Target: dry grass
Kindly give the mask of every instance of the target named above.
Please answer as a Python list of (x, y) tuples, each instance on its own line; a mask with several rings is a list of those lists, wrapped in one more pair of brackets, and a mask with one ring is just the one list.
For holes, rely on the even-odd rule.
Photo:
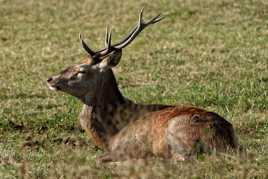
[[(190, 0), (168, 1), (130, 1), (80, 0), (76, 1), (58, 0), (36, 1), (0, 0), (0, 144), (0, 178), (116, 178), (120, 177), (133, 178), (267, 178), (268, 160), (268, 57), (268, 4), (266, 0), (206, 0), (200, 1)], [(120, 165), (98, 166), (94, 160), (101, 152), (95, 148), (78, 127), (77, 117), (82, 105), (76, 99), (61, 93), (50, 93), (44, 83), (46, 78), (67, 66), (81, 61), (85, 55), (82, 51), (78, 39), (79, 31), (83, 33), (94, 48), (102, 47), (106, 24), (111, 24), (114, 30), (114, 41), (120, 39), (136, 21), (140, 8), (145, 6), (145, 16), (150, 17), (161, 11), (166, 15), (166, 20), (144, 31), (137, 40), (126, 49), (119, 67), (115, 69), (121, 89), (125, 95), (136, 101), (150, 103), (191, 104), (215, 111), (228, 119), (235, 127), (241, 143), (247, 152), (240, 154), (199, 156), (191, 161), (174, 163), (157, 159), (146, 161), (137, 161)]]

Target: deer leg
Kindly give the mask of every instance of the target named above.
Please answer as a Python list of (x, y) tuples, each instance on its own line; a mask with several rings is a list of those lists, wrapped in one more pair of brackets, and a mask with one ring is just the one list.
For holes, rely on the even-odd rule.
[(101, 164), (99, 163), (105, 163), (114, 161), (114, 160), (110, 152), (108, 152), (102, 155), (97, 158), (97, 163)]
[(175, 153), (175, 154), (172, 155), (171, 159), (175, 161), (184, 161), (188, 159), (183, 155)]

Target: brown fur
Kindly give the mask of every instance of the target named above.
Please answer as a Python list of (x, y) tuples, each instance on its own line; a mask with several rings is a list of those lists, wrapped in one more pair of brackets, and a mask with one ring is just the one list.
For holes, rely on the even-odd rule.
[(118, 87), (111, 67), (117, 65), (121, 57), (122, 52), (121, 49), (116, 49), (103, 56), (97, 55), (92, 57), (88, 57), (87, 62), (69, 67), (57, 75), (50, 77), (47, 81), (49, 88), (53, 90), (60, 90), (78, 98), (85, 104), (80, 115), (80, 122), (83, 129), (84, 129), (96, 146), (107, 152), (98, 159), (102, 162), (124, 160), (134, 158), (146, 158), (152, 156), (156, 156), (168, 159), (180, 160), (184, 160), (193, 155), (202, 152), (209, 152), (212, 150), (221, 151), (225, 151), (231, 148), (233, 149), (237, 147), (237, 143), (232, 125), (223, 118), (216, 114), (196, 107), (186, 106), (152, 105), (137, 104), (123, 97)]
[[(218, 115), (195, 107), (179, 106), (173, 106), (154, 112), (149, 112), (137, 120), (131, 123), (122, 130), (110, 140), (109, 147), (109, 153), (100, 158), (101, 161), (113, 161), (124, 160), (132, 158), (145, 158), (149, 156), (157, 156), (165, 158), (169, 158), (183, 160), (195, 153), (200, 152), (208, 152), (214, 150), (225, 151), (229, 148), (236, 148), (237, 146), (232, 125)], [(175, 122), (175, 125), (170, 122)]]
[[(150, 156), (157, 156), (169, 159), (180, 160), (184, 160), (193, 154), (200, 152), (208, 152), (212, 150), (225, 151), (230, 148), (236, 148), (237, 144), (233, 129), (231, 124), (217, 114), (196, 107), (184, 106), (154, 105), (149, 105), (137, 104), (123, 97), (118, 88), (112, 70), (109, 69), (101, 73), (91, 69), (89, 64), (83, 64), (70, 67), (50, 79), (48, 84), (54, 87), (77, 97), (85, 104), (80, 116), (80, 122), (82, 127), (97, 146), (108, 152), (98, 159), (102, 162), (124, 160), (132, 158), (146, 158)], [(74, 77), (79, 73), (79, 69), (86, 65), (90, 67), (86, 67), (87, 73), (76, 81)], [(73, 88), (69, 83), (70, 81), (76, 83)]]

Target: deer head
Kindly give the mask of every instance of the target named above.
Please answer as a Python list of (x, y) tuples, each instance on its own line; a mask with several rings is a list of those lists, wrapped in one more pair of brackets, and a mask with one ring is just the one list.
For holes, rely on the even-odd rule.
[(86, 43), (83, 39), (80, 33), (80, 38), (83, 49), (85, 50), (88, 56), (85, 63), (75, 65), (67, 68), (58, 74), (47, 79), (48, 87), (52, 90), (59, 90), (67, 93), (79, 98), (79, 99), (84, 100), (85, 96), (92, 98), (95, 97), (103, 82), (104, 81), (114, 80), (113, 74), (111, 68), (117, 65), (121, 59), (122, 53), (122, 49), (132, 42), (138, 35), (139, 33), (149, 25), (158, 22), (162, 19), (161, 14), (155, 17), (146, 22), (142, 19), (143, 10), (140, 11), (138, 22), (128, 35), (119, 42), (112, 45), (111, 39), (112, 35), (111, 30), (106, 29), (105, 42), (105, 48), (97, 51), (93, 51)]

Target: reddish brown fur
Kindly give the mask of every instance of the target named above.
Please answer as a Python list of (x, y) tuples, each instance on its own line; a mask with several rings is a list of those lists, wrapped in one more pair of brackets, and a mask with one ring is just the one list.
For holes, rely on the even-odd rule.
[[(230, 148), (236, 148), (237, 144), (232, 125), (218, 115), (199, 108), (186, 106), (150, 105), (137, 104), (123, 97), (118, 88), (112, 70), (108, 70), (100, 73), (90, 68), (90, 64), (86, 64), (88, 70), (74, 88), (69, 85), (69, 81), (73, 81), (73, 76), (78, 74), (79, 66), (70, 67), (65, 70), (59, 75), (53, 77), (48, 83), (54, 86), (81, 99), (85, 104), (82, 112), (80, 118), (81, 125), (94, 143), (107, 152), (104, 156), (100, 157), (100, 161), (112, 161), (125, 160), (131, 158), (146, 158), (149, 156), (157, 156), (165, 158), (171, 158), (175, 160), (184, 160), (189, 156), (200, 151), (207, 152), (212, 150), (225, 151)], [(85, 87), (85, 83), (89, 83), (89, 87)], [(84, 68), (85, 64), (80, 64)], [(81, 82), (81, 89), (79, 88)], [(91, 82), (94, 84), (92, 87)]]
[[(172, 158), (178, 160), (184, 160), (193, 153), (198, 152), (195, 150), (203, 150), (200, 152), (205, 152), (213, 150), (225, 151), (229, 148), (235, 148), (237, 144), (235, 138), (231, 124), (229, 123), (219, 116), (215, 114), (199, 108), (183, 106), (172, 106), (159, 111), (147, 113), (137, 120), (129, 124), (128, 126), (113, 137), (109, 144), (109, 153), (100, 158), (101, 161), (112, 161), (125, 160), (131, 158), (144, 158), (150, 156), (157, 156), (165, 158)], [(168, 133), (173, 131), (167, 131), (171, 120), (180, 122), (173, 132), (178, 132), (172, 141), (167, 140)], [(217, 123), (221, 123), (221, 127), (226, 129), (227, 134), (220, 133), (217, 128), (212, 125)], [(177, 151), (176, 146), (181, 146), (178, 148), (183, 148), (183, 151)], [(221, 138), (223, 134), (228, 138)], [(212, 130), (207, 132), (206, 130)], [(194, 146), (199, 145), (201, 146)]]
[(89, 56), (84, 63), (72, 66), (66, 69), (57, 75), (50, 77), (47, 82), (50, 89), (63, 91), (81, 100), (84, 104), (80, 117), (80, 122), (82, 127), (90, 137), (95, 144), (107, 153), (98, 159), (103, 162), (108, 161), (113, 161), (124, 160), (132, 158), (146, 158), (152, 156), (158, 156), (166, 159), (183, 160), (194, 154), (201, 152), (208, 152), (212, 150), (223, 151), (237, 147), (237, 143), (232, 125), (223, 118), (216, 114), (196, 107), (186, 106), (152, 105), (137, 104), (128, 99), (123, 96), (118, 88), (113, 72), (111, 68), (117, 65), (121, 59), (122, 49), (125, 45), (129, 44), (145, 26), (161, 21), (161, 17), (157, 16), (147, 23), (142, 18), (142, 11), (140, 15), (139, 25), (134, 27), (130, 34), (121, 42), (112, 47), (111, 42), (111, 34), (106, 33), (106, 41), (107, 47), (97, 52), (93, 52), (82, 39), (82, 44)]

